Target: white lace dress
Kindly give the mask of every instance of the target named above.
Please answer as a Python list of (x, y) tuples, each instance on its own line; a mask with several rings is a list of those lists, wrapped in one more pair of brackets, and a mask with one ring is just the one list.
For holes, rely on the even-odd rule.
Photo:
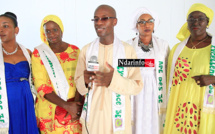
[[(156, 71), (155, 67), (141, 67), (141, 74), (143, 82), (143, 89), (138, 95), (134, 96), (133, 111), (133, 123), (134, 121), (133, 130), (133, 134), (160, 134), (161, 132), (161, 123), (159, 118), (158, 97), (158, 90), (156, 76)], [(167, 43), (165, 42), (166, 43), (160, 42), (162, 43), (157, 45), (165, 45), (157, 52), (155, 52), (155, 48), (151, 48), (149, 52), (145, 52), (138, 46), (137, 42), (131, 40), (126, 42), (133, 45), (136, 51), (138, 59), (154, 59), (156, 62), (156, 54), (154, 54), (160, 52), (164, 53), (162, 57), (166, 57), (168, 56), (169, 48)], [(158, 42), (161, 40), (155, 40)], [(153, 47), (154, 47), (154, 43), (153, 42)]]

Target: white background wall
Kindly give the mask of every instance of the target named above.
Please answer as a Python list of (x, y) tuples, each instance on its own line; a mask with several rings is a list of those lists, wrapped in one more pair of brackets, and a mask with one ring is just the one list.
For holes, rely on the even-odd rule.
[[(116, 10), (118, 19), (118, 23), (115, 28), (115, 32), (120, 39), (126, 41), (131, 38), (135, 37), (135, 32), (131, 30), (130, 26), (131, 20), (130, 18), (133, 11), (137, 8), (142, 7), (146, 7), (155, 11), (158, 15), (161, 21), (159, 26), (157, 30), (154, 34), (159, 37), (164, 39), (168, 41), (171, 47), (179, 41), (175, 37), (177, 33), (186, 20), (186, 14), (188, 10), (193, 3), (202, 3), (211, 8), (212, 8), (215, 13), (215, 0), (0, 0), (0, 15), (7, 11), (13, 12), (17, 15), (20, 31), (17, 37), (17, 41), (33, 51), (33, 48), (42, 43), (40, 39), (40, 25), (42, 20), (45, 16), (50, 14), (54, 14), (58, 16), (62, 19), (64, 26), (65, 31), (64, 32), (63, 40), (69, 43), (77, 45), (81, 49), (85, 45), (93, 40), (97, 37), (95, 32), (93, 23), (91, 20), (94, 15), (94, 11), (99, 5), (103, 4), (107, 4), (113, 6)], [(208, 30), (208, 31), (214, 35), (215, 35), (215, 19)]]

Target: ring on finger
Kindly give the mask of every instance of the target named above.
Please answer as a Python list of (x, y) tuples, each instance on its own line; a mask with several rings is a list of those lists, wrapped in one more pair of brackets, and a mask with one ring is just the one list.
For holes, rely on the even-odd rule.
[(198, 79), (197, 84), (200, 84), (200, 81)]

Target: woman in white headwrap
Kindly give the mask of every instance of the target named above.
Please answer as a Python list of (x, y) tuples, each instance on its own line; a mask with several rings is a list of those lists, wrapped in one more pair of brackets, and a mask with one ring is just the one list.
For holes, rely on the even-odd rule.
[(155, 31), (159, 24), (159, 20), (156, 14), (146, 8), (139, 8), (134, 12), (133, 19), (133, 25), (132, 29), (139, 34), (134, 38), (128, 41), (135, 49), (137, 53), (138, 59), (145, 59), (145, 65), (141, 69), (142, 78), (144, 85), (143, 90), (141, 90), (141, 93), (134, 97), (134, 102), (133, 113), (134, 121), (133, 134), (142, 134), (144, 131), (144, 134), (158, 134), (163, 132), (163, 126), (165, 117), (166, 105), (166, 71), (167, 59), (169, 51), (169, 46), (167, 42), (153, 35), (154, 31)]

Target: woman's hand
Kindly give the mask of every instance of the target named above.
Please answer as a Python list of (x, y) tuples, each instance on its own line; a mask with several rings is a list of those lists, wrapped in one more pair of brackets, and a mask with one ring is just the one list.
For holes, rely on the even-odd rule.
[(78, 120), (80, 118), (82, 109), (82, 103), (81, 102), (77, 102), (73, 101), (75, 102), (67, 102), (65, 106), (64, 105), (64, 109), (68, 112), (66, 116), (67, 117), (69, 113), (72, 117), (72, 121)]
[(66, 116), (66, 118), (69, 113), (72, 116), (72, 121), (79, 119), (81, 114), (82, 109), (82, 105), (84, 105), (79, 101), (75, 101), (69, 102), (65, 101), (59, 97), (59, 96), (54, 93), (56, 92), (52, 92), (52, 93), (47, 94), (46, 93), (44, 97), (49, 101), (57, 105), (58, 106), (59, 106), (66, 110), (68, 113)]
[(211, 75), (201, 75), (197, 76), (193, 76), (192, 78), (196, 81), (197, 85), (200, 85), (200, 87), (207, 86), (211, 84), (215, 84), (215, 76)]

